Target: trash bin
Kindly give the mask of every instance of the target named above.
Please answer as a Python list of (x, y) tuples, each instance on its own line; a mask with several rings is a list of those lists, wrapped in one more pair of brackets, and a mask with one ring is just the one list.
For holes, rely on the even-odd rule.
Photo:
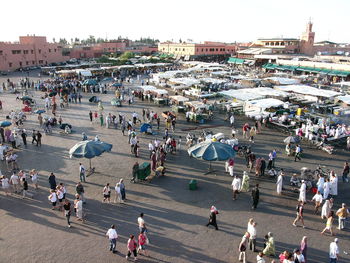
[(189, 189), (192, 190), (196, 190), (197, 188), (197, 181), (195, 179), (191, 179), (193, 180), (190, 180), (189, 185)]
[(137, 173), (137, 178), (141, 180), (145, 180), (147, 176), (149, 176), (151, 174), (151, 170), (150, 163), (146, 162), (145, 162), (140, 165), (139, 164), (139, 169)]

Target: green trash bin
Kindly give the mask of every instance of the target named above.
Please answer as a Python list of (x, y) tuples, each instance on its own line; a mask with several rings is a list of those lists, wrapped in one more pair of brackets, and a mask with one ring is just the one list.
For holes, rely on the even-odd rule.
[(192, 190), (196, 190), (197, 188), (197, 181), (195, 179), (191, 179), (193, 180), (190, 180), (189, 185), (189, 189)]
[(150, 163), (146, 162), (145, 162), (140, 165), (139, 164), (139, 169), (137, 173), (137, 178), (140, 180), (145, 180), (151, 173), (151, 168)]

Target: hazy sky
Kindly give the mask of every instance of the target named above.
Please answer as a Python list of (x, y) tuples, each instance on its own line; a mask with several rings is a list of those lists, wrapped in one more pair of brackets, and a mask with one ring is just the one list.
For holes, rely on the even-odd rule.
[(314, 23), (314, 30), (316, 34), (316, 41), (329, 40), (337, 42), (350, 42), (350, 36), (349, 32), (350, 24), (349, 12), (350, 8), (350, 0), (294, 0), (290, 1), (280, 0), (137, 0), (101, 0), (97, 1), (85, 0), (1, 0), (0, 29), (0, 41), (17, 41), (19, 35), (33, 34), (47, 36), (50, 42), (54, 38), (64, 37), (69, 41), (72, 37), (85, 38), (89, 35), (111, 39), (116, 38), (120, 35), (132, 39), (137, 39), (142, 36), (174, 41), (191, 39), (198, 42), (207, 40), (228, 42), (241, 41), (252, 41), (260, 37), (299, 37), (310, 17)]

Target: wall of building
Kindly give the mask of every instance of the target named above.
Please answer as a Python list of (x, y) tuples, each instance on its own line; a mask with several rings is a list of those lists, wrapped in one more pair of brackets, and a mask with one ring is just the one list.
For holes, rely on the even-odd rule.
[(294, 66), (310, 67), (326, 69), (333, 70), (337, 70), (350, 71), (350, 65), (348, 64), (327, 63), (321, 62), (303, 61), (283, 60), (276, 60), (277, 64), (283, 65)]
[(24, 37), (20, 37), (20, 42), (16, 43), (0, 42), (0, 71), (12, 71), (21, 68), (46, 65), (53, 63), (62, 62), (68, 60), (69, 58), (62, 55), (62, 47), (58, 44), (53, 43), (49, 43), (46, 41), (46, 37), (30, 36), (26, 36)]
[(187, 43), (158, 43), (158, 52), (163, 53), (178, 55), (189, 56), (200, 56), (221, 55), (234, 54), (236, 51), (236, 45), (214, 42), (208, 42), (208, 41), (201, 44)]

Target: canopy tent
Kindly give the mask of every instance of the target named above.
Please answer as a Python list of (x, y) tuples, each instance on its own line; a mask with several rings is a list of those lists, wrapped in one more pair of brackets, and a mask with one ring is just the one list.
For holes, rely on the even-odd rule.
[(88, 70), (78, 69), (76, 70), (75, 70), (77, 74), (79, 74), (84, 77), (91, 77), (92, 75), (91, 71)]
[(168, 91), (164, 89), (153, 89), (155, 90), (151, 90), (151, 92), (156, 94), (157, 96), (161, 96), (168, 95)]
[(238, 89), (242, 92), (246, 93), (250, 93), (254, 94), (269, 97), (267, 96), (278, 97), (286, 97), (290, 95), (288, 92), (278, 90), (270, 88), (264, 87), (260, 87), (256, 88), (250, 88)]
[(347, 104), (350, 105), (350, 95), (344, 95), (346, 96), (341, 96), (335, 97), (339, 100), (342, 101)]
[(280, 65), (269, 63), (262, 65), (263, 68), (273, 70), (292, 71), (308, 72), (310, 73), (323, 74), (327, 75), (334, 76), (346, 77), (350, 75), (350, 71), (337, 70), (320, 68), (312, 67), (298, 66)]
[(245, 60), (244, 59), (236, 58), (235, 58), (232, 57), (228, 59), (228, 63), (231, 64), (244, 64)]
[(200, 80), (199, 79), (191, 78), (183, 77), (185, 78), (171, 78), (169, 79), (169, 83), (178, 84), (188, 87), (195, 85), (196, 85), (200, 84)]
[(148, 92), (152, 91), (157, 90), (157, 88), (153, 86), (149, 85), (144, 85), (146, 86), (138, 86), (139, 89), (143, 90), (143, 92)]
[(296, 84), (300, 83), (300, 80), (287, 78), (277, 77), (270, 77), (268, 78), (263, 79), (269, 81), (270, 81), (279, 85), (287, 85)]
[(305, 95), (309, 95), (317, 97), (324, 97), (328, 98), (330, 97), (334, 97), (338, 95), (341, 95), (341, 93), (329, 90), (320, 89), (305, 85), (289, 85), (287, 86), (275, 86), (275, 89), (288, 92), (292, 92), (301, 94)]
[(259, 99), (265, 97), (261, 95), (248, 92), (243, 92), (240, 89), (236, 90), (232, 90), (222, 91), (218, 93), (222, 95), (225, 97), (226, 97), (239, 100), (240, 101), (245, 101), (257, 99)]
[(174, 95), (176, 96), (170, 96), (169, 98), (172, 100), (179, 102), (185, 102), (189, 101), (189, 98), (179, 95)]
[(244, 106), (244, 110), (247, 111), (255, 111), (257, 110), (262, 111), (269, 108), (279, 107), (284, 105), (284, 102), (280, 100), (272, 98), (267, 98), (265, 99), (255, 100), (247, 101)]

